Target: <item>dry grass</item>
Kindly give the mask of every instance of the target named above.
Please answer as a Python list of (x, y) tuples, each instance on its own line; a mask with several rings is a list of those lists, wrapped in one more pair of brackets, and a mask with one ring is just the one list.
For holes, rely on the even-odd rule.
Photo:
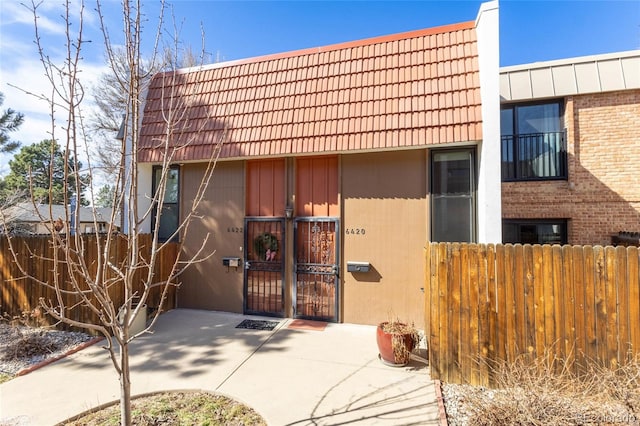
[(583, 372), (577, 375), (570, 366), (548, 355), (532, 362), (528, 357), (522, 357), (511, 363), (500, 363), (492, 368), (498, 389), (489, 392), (476, 388), (467, 392), (464, 398), (464, 409), (467, 413), (468, 425), (473, 426), (536, 425), (577, 425), (600, 424), (613, 425), (617, 424), (636, 425), (640, 420), (640, 356), (625, 366), (609, 369), (590, 362), (578, 370)]
[[(181, 425), (220, 425), (243, 426), (262, 426), (267, 424), (263, 418), (252, 409), (232, 399), (219, 395), (210, 394), (205, 392), (166, 392), (138, 398), (132, 401), (132, 409), (133, 425), (138, 426)], [(114, 425), (119, 425), (120, 417), (119, 404), (114, 405), (82, 416), (64, 424), (69, 426)]]

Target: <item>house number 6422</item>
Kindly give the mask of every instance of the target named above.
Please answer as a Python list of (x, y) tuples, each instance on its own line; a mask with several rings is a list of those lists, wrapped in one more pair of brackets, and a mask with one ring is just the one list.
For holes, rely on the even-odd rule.
[(349, 235), (365, 235), (366, 231), (364, 228), (347, 228), (346, 230), (346, 234)]

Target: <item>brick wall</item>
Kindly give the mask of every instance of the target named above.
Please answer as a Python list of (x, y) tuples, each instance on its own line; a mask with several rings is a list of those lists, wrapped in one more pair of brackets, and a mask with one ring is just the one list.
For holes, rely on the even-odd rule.
[(640, 89), (598, 94), (565, 97), (564, 123), (567, 130), (568, 145), (569, 179), (565, 181), (531, 182), (502, 182), (502, 202), (503, 218), (517, 219), (552, 218), (569, 218), (568, 238), (570, 244), (610, 244), (610, 236), (620, 231), (640, 231)]

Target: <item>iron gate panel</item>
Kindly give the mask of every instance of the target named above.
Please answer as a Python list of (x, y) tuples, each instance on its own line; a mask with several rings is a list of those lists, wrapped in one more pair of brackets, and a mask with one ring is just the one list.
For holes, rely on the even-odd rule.
[(296, 218), (294, 224), (294, 257), (295, 261), (294, 270), (294, 283), (295, 317), (337, 322), (338, 318), (339, 294), (338, 287), (339, 269), (339, 219), (333, 218), (304, 217), (306, 218)]
[(244, 234), (245, 238), (244, 263), (245, 272), (244, 277), (244, 313), (249, 314), (255, 314), (284, 317), (284, 277), (285, 237), (285, 220), (281, 218), (255, 218), (247, 217), (245, 221)]

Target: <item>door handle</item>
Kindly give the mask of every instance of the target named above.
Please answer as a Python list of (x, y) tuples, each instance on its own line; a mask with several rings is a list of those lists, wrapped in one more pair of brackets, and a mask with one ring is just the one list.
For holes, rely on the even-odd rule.
[(244, 265), (244, 269), (246, 270), (250, 269), (251, 264), (250, 263), (249, 261), (245, 261)]

